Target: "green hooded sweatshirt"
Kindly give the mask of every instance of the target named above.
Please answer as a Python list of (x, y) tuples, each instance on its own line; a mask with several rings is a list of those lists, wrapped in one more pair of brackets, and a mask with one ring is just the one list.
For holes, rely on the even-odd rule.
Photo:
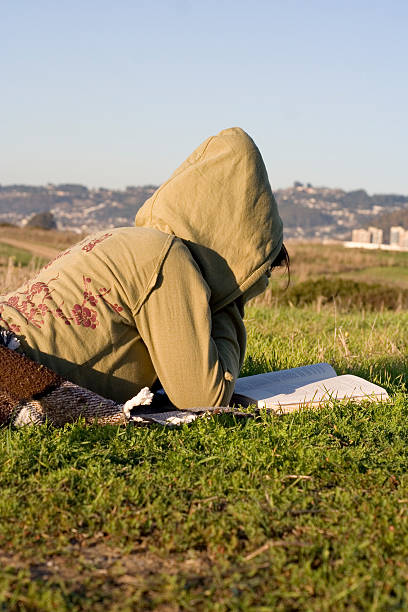
[(96, 233), (61, 254), (26, 285), (0, 299), (0, 324), (16, 333), (27, 356), (49, 367), (67, 379), (118, 402), (124, 402), (145, 386), (151, 387), (158, 379), (173, 403), (179, 408), (228, 405), (244, 357), (246, 337), (242, 316), (244, 301), (266, 288), (268, 270), (282, 245), (282, 226), (261, 155), (251, 138), (239, 128), (232, 128), (206, 140), (145, 203), (136, 215), (136, 227), (118, 228)]

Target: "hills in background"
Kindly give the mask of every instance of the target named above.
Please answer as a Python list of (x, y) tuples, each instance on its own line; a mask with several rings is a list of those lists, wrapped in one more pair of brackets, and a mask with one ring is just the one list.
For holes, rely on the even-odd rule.
[(51, 211), (55, 218), (59, 229), (67, 229), (79, 232), (89, 232), (106, 227), (122, 226), (132, 224), (137, 211), (147, 198), (155, 191), (156, 187), (151, 185), (140, 187), (128, 187), (124, 190), (94, 189), (89, 189), (85, 186), (77, 184), (49, 184), (45, 186), (36, 186), (18, 185), (0, 186), (0, 222), (6, 222), (19, 225), (24, 223), (35, 213), (46, 211)]
[(393, 194), (375, 194), (371, 196), (364, 190), (347, 191), (322, 187), (314, 187), (309, 183), (305, 185), (296, 182), (293, 187), (279, 190), (275, 192), (284, 226), (286, 236), (292, 238), (311, 238), (349, 240), (353, 229), (373, 225), (383, 228), (386, 239), (391, 225), (401, 225), (408, 229), (408, 196)]
[[(393, 194), (380, 194), (368, 195), (365, 190), (346, 191), (324, 187), (315, 187), (309, 183), (305, 184), (296, 181), (292, 187), (274, 191), (285, 228), (285, 238), (326, 239), (349, 240), (352, 229), (374, 225), (383, 229), (386, 239), (391, 225), (400, 225), (408, 229), (408, 196)], [(0, 187), (0, 223), (25, 224), (33, 214), (51, 210), (59, 228), (80, 232), (90, 232), (98, 229), (132, 224), (137, 211), (156, 189), (155, 185), (131, 186), (123, 190), (91, 189), (79, 184), (48, 184), (44, 186), (10, 185)]]

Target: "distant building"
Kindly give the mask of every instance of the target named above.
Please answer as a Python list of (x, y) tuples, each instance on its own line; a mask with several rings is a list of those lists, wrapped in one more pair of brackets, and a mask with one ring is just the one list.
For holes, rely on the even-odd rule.
[(352, 242), (366, 243), (370, 243), (371, 242), (370, 237), (370, 233), (368, 230), (364, 229), (356, 229), (352, 230)]
[(379, 228), (374, 227), (370, 227), (367, 229), (356, 229), (352, 231), (352, 242), (355, 242), (367, 244), (374, 244), (378, 245), (382, 244), (383, 240), (383, 230)]
[(405, 231), (403, 230), (405, 229), (399, 226), (391, 226), (390, 231), (390, 245), (393, 245), (398, 246), (399, 244), (401, 231)]
[(382, 244), (383, 238), (383, 230), (379, 228), (374, 227), (370, 227), (367, 229), (356, 229), (352, 231), (352, 241), (355, 242), (371, 244)]
[(374, 244), (382, 244), (383, 242), (383, 230), (379, 228), (373, 227), (369, 227), (368, 230), (370, 233), (370, 242)]
[(390, 245), (401, 247), (408, 247), (408, 230), (406, 230), (400, 226), (392, 226), (390, 229)]
[(389, 243), (385, 244), (383, 242), (383, 230), (375, 227), (370, 227), (366, 229), (359, 228), (359, 229), (352, 230), (352, 242), (345, 242), (344, 245), (349, 248), (361, 248), (389, 250), (401, 250), (408, 251), (408, 230), (406, 230), (400, 226), (392, 226), (390, 229), (390, 236)]

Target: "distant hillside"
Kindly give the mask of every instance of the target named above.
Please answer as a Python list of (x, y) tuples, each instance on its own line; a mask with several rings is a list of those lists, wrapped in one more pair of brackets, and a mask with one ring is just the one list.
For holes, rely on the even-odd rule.
[(400, 226), (407, 230), (408, 230), (408, 208), (403, 209), (398, 209), (391, 212), (388, 212), (378, 216), (373, 217), (370, 224), (382, 229), (385, 242), (389, 242), (390, 228), (393, 226)]
[(305, 229), (305, 231), (309, 231), (319, 226), (325, 226), (333, 224), (333, 218), (330, 213), (321, 211), (317, 208), (306, 208), (303, 206), (290, 201), (285, 201), (279, 205), (280, 214), (285, 228), (295, 228), (299, 226)]
[(67, 228), (78, 231), (89, 231), (103, 227), (126, 225), (133, 222), (134, 217), (140, 207), (152, 194), (156, 190), (155, 186), (149, 185), (138, 187), (128, 187), (124, 190), (90, 189), (82, 185), (72, 184), (61, 184), (37, 187), (21, 185), (0, 186), (0, 222), (9, 222), (19, 225), (25, 222), (35, 213), (51, 212), (56, 220), (60, 229)]
[(305, 185), (296, 181), (293, 187), (277, 190), (275, 194), (284, 225), (286, 237), (303, 238), (327, 238), (345, 240), (350, 239), (352, 229), (359, 227), (364, 227), (369, 223), (373, 223), (377, 216), (399, 209), (408, 208), (408, 196), (393, 194), (375, 194), (371, 196), (363, 189), (348, 192), (340, 189), (332, 189), (324, 187), (314, 187), (309, 183)]
[[(137, 211), (157, 188), (153, 185), (127, 187), (125, 190), (91, 189), (79, 184), (49, 184), (41, 187), (22, 185), (0, 186), (0, 223), (10, 223), (22, 226), (34, 214), (50, 211), (56, 220), (58, 228), (87, 233), (106, 227), (132, 225)], [(345, 240), (350, 238), (352, 229), (378, 223), (379, 216), (397, 213), (398, 210), (408, 210), (408, 196), (393, 194), (375, 194), (371, 196), (364, 190), (345, 191), (296, 182), (293, 187), (276, 190), (275, 193), (285, 228), (285, 238), (325, 238)]]

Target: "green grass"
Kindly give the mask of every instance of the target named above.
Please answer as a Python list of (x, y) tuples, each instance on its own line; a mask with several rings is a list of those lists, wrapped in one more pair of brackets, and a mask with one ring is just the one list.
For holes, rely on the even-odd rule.
[(283, 307), (248, 309), (248, 354), (243, 371), (244, 375), (326, 360), (334, 364), (339, 374), (350, 370), (386, 386), (393, 398), (389, 404), (332, 404), (318, 411), (307, 411), (281, 417), (265, 414), (244, 421), (228, 415), (201, 420), (179, 429), (86, 427), (79, 423), (60, 429), (42, 427), (0, 431), (0, 609), (9, 610), (329, 610), (407, 610), (408, 498), (408, 334), (408, 313), (347, 313)]
[(5, 244), (0, 241), (0, 265), (7, 265), (9, 258), (12, 258), (14, 261), (14, 265), (25, 267), (29, 265), (33, 261), (35, 261), (36, 265), (40, 266), (44, 265), (47, 261), (47, 259), (35, 256), (31, 252)]
[(395, 284), (402, 288), (408, 288), (408, 272), (407, 267), (401, 266), (390, 266), (386, 267), (376, 266), (368, 267), (364, 269), (340, 274), (344, 278), (348, 278), (357, 281), (361, 281), (369, 283), (374, 283)]

